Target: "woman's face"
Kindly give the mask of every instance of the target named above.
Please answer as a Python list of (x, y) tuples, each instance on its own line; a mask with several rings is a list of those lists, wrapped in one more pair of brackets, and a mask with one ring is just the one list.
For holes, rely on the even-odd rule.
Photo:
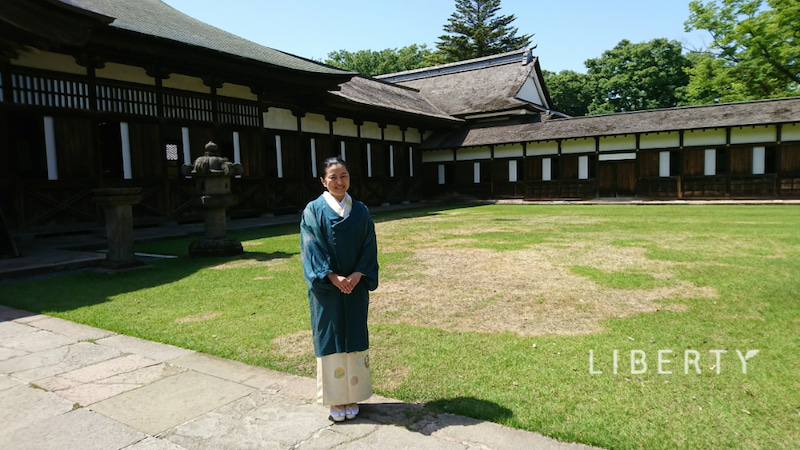
[(321, 180), (323, 185), (338, 201), (342, 201), (350, 185), (349, 173), (343, 164), (335, 164), (330, 166), (326, 169), (325, 176)]

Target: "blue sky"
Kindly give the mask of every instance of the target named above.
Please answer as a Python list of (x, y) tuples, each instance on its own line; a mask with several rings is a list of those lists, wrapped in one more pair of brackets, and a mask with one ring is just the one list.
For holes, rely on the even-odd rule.
[[(263, 45), (307, 58), (324, 60), (330, 52), (343, 49), (350, 51), (398, 48), (414, 44), (426, 44), (433, 50), (445, 24), (455, 9), (455, 0), (405, 0), (399, 1), (367, 0), (162, 0), (171, 6), (195, 18)], [(519, 34), (534, 34), (532, 43), (537, 44), (534, 54), (539, 56), (542, 69), (551, 71), (572, 70), (585, 73), (584, 60), (598, 57), (625, 38), (635, 43), (660, 38), (680, 41), (686, 48), (701, 48), (711, 40), (703, 30), (685, 34), (684, 23), (689, 17), (688, 0), (502, 0), (499, 15), (516, 15), (515, 25)]]

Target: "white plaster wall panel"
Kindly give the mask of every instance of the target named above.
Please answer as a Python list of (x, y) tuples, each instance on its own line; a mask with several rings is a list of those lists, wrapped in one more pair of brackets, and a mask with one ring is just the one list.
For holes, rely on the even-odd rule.
[(618, 136), (599, 137), (599, 151), (633, 150), (636, 150), (636, 139), (635, 135), (624, 135)]
[(659, 154), (659, 177), (670, 177), (670, 167), (671, 165), (670, 160), (671, 156), (669, 151), (660, 151)]
[(495, 146), (494, 153), (495, 158), (507, 158), (522, 157), (524, 153), (524, 149), (522, 144), (519, 143), (515, 144), (507, 144)]
[(551, 158), (542, 158), (542, 181), (552, 181), (552, 162)]
[(561, 146), (561, 153), (563, 154), (586, 153), (595, 152), (595, 140), (592, 138), (584, 138), (582, 139), (569, 139), (562, 141)]
[(221, 96), (241, 99), (253, 101), (258, 101), (258, 96), (252, 92), (248, 86), (239, 85), (228, 83), (224, 83), (222, 87), (217, 90), (217, 94)]
[(406, 132), (406, 142), (413, 143), (417, 143), (417, 144), (422, 142), (422, 135), (418, 129), (414, 128), (409, 128)]
[(704, 153), (704, 176), (712, 176), (716, 175), (716, 149), (706, 149)]
[(382, 135), (381, 130), (377, 123), (371, 122), (365, 122), (361, 127), (361, 137), (368, 139), (381, 139)]
[(529, 77), (524, 83), (517, 94), (515, 98), (525, 101), (538, 105), (546, 107), (550, 105), (546, 105), (544, 101), (541, 93), (533, 79)]
[(796, 124), (787, 124), (782, 126), (781, 131), (781, 141), (800, 141), (800, 124), (794, 123)]
[(774, 142), (777, 140), (777, 130), (776, 126), (753, 126), (751, 127), (736, 127), (731, 129), (731, 144), (761, 143)]
[(529, 156), (555, 155), (558, 154), (558, 141), (546, 141), (542, 142), (527, 143), (526, 147), (526, 155)]
[(641, 134), (639, 145), (640, 149), (678, 148), (680, 145), (680, 136), (679, 132), (668, 132), (662, 133)]
[(515, 160), (509, 160), (508, 163), (509, 174), (508, 176), (509, 182), (517, 182), (518, 180), (518, 168), (517, 161)]
[(684, 133), (684, 147), (706, 145), (726, 145), (726, 133), (725, 129), (709, 129), (707, 130), (689, 130)]
[(24, 53), (16, 59), (11, 59), (11, 64), (20, 66), (68, 73), (82, 75), (87, 75), (87, 71), (85, 67), (78, 65), (73, 56), (42, 51), (35, 53)]
[(481, 147), (461, 148), (456, 151), (456, 157), (458, 161), (474, 160), (479, 159), (491, 159), (491, 149), (486, 146)]
[(340, 136), (353, 137), (358, 137), (358, 127), (352, 119), (339, 117), (333, 124), (334, 135)]
[(140, 67), (113, 63), (106, 63), (104, 67), (96, 70), (96, 76), (99, 78), (111, 79), (153, 86), (155, 85), (155, 78), (148, 76), (145, 69)]
[(209, 86), (206, 86), (200, 78), (193, 77), (174, 73), (162, 81), (162, 85), (166, 88), (178, 89), (183, 90), (201, 93), (210, 94), (211, 90)]
[(585, 156), (579, 156), (578, 161), (578, 178), (582, 180), (588, 179), (589, 169), (589, 165), (588, 156), (584, 155)]
[(323, 115), (310, 113), (301, 118), (301, 123), (302, 131), (305, 132), (323, 134), (329, 134), (330, 130), (329, 123)]
[(439, 150), (437, 151), (427, 151), (423, 152), (422, 157), (422, 162), (449, 162), (454, 160), (453, 154), (453, 150)]
[(297, 119), (290, 110), (278, 108), (269, 108), (267, 112), (264, 113), (264, 127), (270, 129), (277, 129), (282, 130), (297, 131)]
[(403, 133), (399, 126), (393, 125), (388, 125), (384, 131), (384, 136), (385, 140), (390, 141), (403, 142)]
[(636, 160), (636, 153), (632, 152), (628, 152), (624, 153), (611, 153), (601, 154), (597, 157), (599, 161), (615, 161), (632, 160)]
[(766, 154), (765, 147), (761, 146), (752, 148), (752, 173), (755, 175), (761, 175), (765, 174), (766, 164)]

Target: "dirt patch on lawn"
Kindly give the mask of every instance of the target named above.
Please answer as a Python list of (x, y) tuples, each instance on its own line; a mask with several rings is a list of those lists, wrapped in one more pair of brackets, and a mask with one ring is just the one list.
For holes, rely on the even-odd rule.
[(175, 319), (174, 322), (177, 323), (185, 323), (200, 322), (210, 320), (223, 315), (219, 312), (208, 312), (202, 314), (187, 316)]
[[(681, 310), (685, 307), (672, 301), (680, 298), (716, 297), (716, 291), (675, 278), (668, 269), (675, 263), (647, 260), (642, 248), (619, 247), (593, 242), (537, 245), (514, 251), (451, 247), (418, 249), (405, 268), (423, 277), (386, 280), (372, 296), (370, 321), (381, 323), (404, 323), (420, 326), (430, 326), (452, 331), (511, 332), (521, 336), (544, 335), (579, 335), (603, 331), (602, 322), (608, 319), (664, 310)], [(632, 271), (650, 275), (664, 282), (651, 289), (620, 289), (603, 286), (586, 277), (576, 275), (570, 271), (569, 266), (590, 266), (606, 272)]]

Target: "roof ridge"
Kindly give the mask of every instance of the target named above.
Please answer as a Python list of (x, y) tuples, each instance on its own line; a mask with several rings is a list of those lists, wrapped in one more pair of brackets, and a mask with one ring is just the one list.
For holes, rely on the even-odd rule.
[(521, 62), (523, 66), (529, 64), (537, 58), (533, 56), (534, 46), (499, 54), (486, 56), (478, 58), (411, 70), (389, 74), (379, 75), (374, 78), (393, 83), (450, 74), (491, 67)]

